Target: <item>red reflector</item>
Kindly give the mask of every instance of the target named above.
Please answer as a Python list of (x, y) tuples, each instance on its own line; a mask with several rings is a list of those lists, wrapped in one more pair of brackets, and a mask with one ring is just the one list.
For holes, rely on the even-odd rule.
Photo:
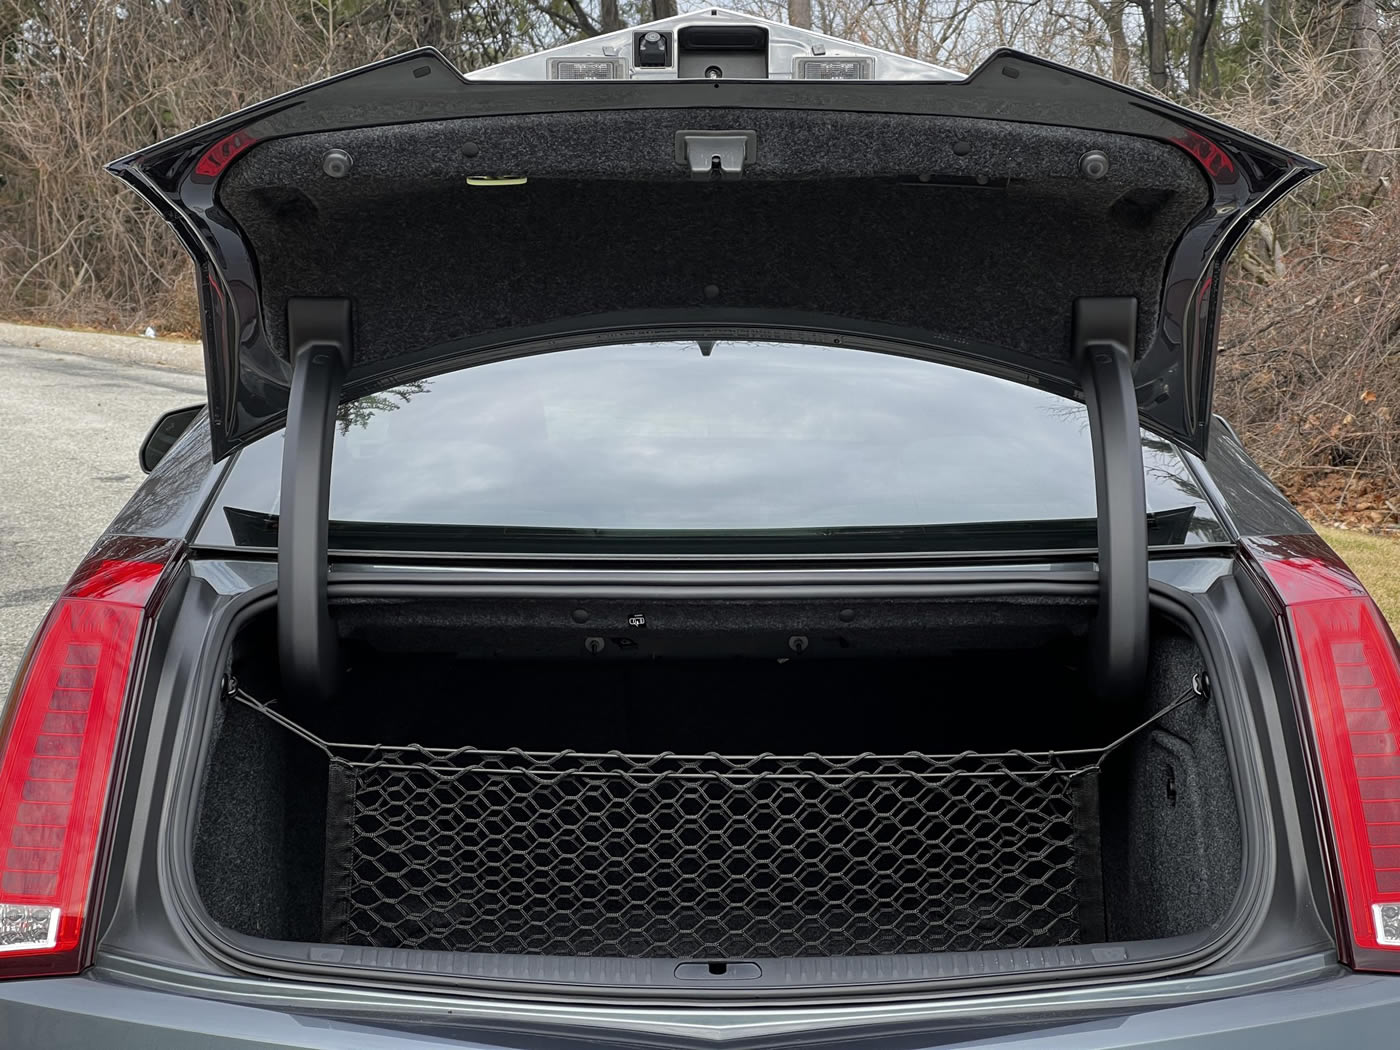
[(83, 963), (85, 926), (120, 727), (137, 647), (147, 607), (163, 572), (178, 550), (176, 542), (124, 539), (107, 542), (85, 560), (44, 621), (0, 729), (0, 921), (0, 977), (79, 972)]
[(259, 140), (241, 130), (224, 137), (207, 149), (196, 164), (195, 173), (201, 176), (212, 178), (219, 176), (234, 159)]
[(1400, 793), (1400, 648), (1374, 601), (1345, 566), (1317, 540), (1317, 555), (1274, 557), (1255, 547), (1259, 563), (1285, 604), (1300, 668), (1340, 885), (1353, 957), (1367, 969), (1400, 969)]
[(1173, 141), (1193, 156), (1206, 170), (1216, 182), (1229, 183), (1234, 181), (1236, 174), (1235, 164), (1226, 151), (1217, 144), (1194, 130), (1185, 130)]

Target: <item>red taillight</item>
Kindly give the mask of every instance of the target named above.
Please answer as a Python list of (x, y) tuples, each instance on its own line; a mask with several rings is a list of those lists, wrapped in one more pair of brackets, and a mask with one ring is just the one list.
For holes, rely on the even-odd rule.
[(1353, 960), (1365, 969), (1400, 969), (1400, 648), (1374, 601), (1344, 565), (1319, 542), (1293, 544), (1289, 550), (1256, 548), (1257, 560), (1285, 604), (1306, 695), (1308, 713), (1334, 853), (1336, 875), (1344, 901), (1345, 923)]
[(0, 948), (0, 977), (78, 972), (83, 963), (85, 926), (120, 729), (142, 626), (156, 586), (179, 546), (175, 542), (120, 538), (103, 545), (85, 560), (44, 621), (0, 727)]
[(199, 159), (195, 168), (195, 174), (210, 179), (217, 178), (232, 161), (258, 141), (244, 130), (240, 130), (224, 137), (209, 147)]

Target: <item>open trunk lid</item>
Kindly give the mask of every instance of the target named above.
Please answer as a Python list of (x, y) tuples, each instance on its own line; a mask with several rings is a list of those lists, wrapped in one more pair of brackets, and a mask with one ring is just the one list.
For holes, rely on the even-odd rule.
[[(214, 450), (218, 458), (285, 422), (298, 347), (334, 345), (344, 361), (343, 400), (518, 346), (558, 347), (601, 333), (763, 332), (832, 342), (880, 340), (883, 347), (953, 357), (966, 364), (1076, 396), (1085, 386), (1074, 322), (1076, 300), (1109, 297), (1135, 301), (1137, 315), (1112, 336), (1131, 350), (1131, 382), (1144, 424), (1201, 452), (1207, 440), (1221, 263), (1255, 216), (1319, 168), (1311, 161), (1157, 98), (1022, 54), (1001, 50), (964, 80), (840, 81), (696, 79), (512, 80), (462, 75), (433, 50), (418, 50), (261, 103), (114, 162), (110, 168), (150, 200), (173, 225), (198, 265)], [(721, 11), (727, 21), (781, 27)]]
[[(163, 210), (199, 266), (214, 452), (217, 457), (286, 422), (278, 528), (280, 653), (285, 681), (325, 698), (337, 690), (337, 641), (326, 603), (331, 436), (339, 401), (473, 362), (629, 338), (786, 339), (940, 357), (1085, 399), (1094, 454), (1100, 588), (1094, 681), (1101, 696), (1131, 697), (1146, 676), (1148, 647), (1147, 538), (1140, 422), (1203, 453), (1207, 439), (1221, 265), (1253, 217), (1318, 168), (1311, 161), (1149, 96), (1011, 51), (999, 52), (965, 80), (770, 80), (777, 26), (750, 18), (726, 27), (699, 15), (658, 22), (675, 46), (675, 79), (562, 80), (547, 57), (542, 81), (463, 77), (431, 49), (393, 59), (260, 104), (114, 163), (111, 168)], [(697, 38), (718, 57), (701, 71), (685, 48)], [(721, 62), (753, 79), (725, 80)]]

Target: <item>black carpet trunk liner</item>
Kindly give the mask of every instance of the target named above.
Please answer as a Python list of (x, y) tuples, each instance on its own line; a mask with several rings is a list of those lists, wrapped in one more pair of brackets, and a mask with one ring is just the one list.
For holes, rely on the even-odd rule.
[[(529, 955), (731, 959), (946, 952), (1062, 946), (1102, 941), (1105, 931), (1098, 791), (1100, 762), (1138, 730), (1103, 748), (1055, 752), (749, 755), (452, 749), (326, 742), (245, 693), (238, 699), (320, 748), (326, 757), (328, 790), (322, 939), (330, 944)], [(1153, 716), (1147, 726), (1192, 697), (1189, 693)]]

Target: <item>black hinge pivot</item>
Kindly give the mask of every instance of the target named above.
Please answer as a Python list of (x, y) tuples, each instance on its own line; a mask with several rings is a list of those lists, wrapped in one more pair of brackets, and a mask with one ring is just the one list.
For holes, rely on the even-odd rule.
[(330, 470), (335, 422), (342, 384), (351, 359), (351, 316), (349, 299), (292, 298), (287, 305), (288, 337), (293, 370), (283, 451), (278, 541), (278, 634), (283, 685), (289, 691), (325, 699), (334, 693), (340, 669), (337, 635), (329, 614), (327, 591)]
[(1073, 340), (1088, 412), (1096, 482), (1100, 594), (1093, 639), (1095, 688), (1101, 697), (1112, 700), (1138, 693), (1145, 685), (1149, 642), (1148, 548), (1144, 470), (1138, 408), (1133, 381), (1134, 352), (1137, 323), (1137, 300), (1125, 297), (1082, 298), (1075, 301)]

